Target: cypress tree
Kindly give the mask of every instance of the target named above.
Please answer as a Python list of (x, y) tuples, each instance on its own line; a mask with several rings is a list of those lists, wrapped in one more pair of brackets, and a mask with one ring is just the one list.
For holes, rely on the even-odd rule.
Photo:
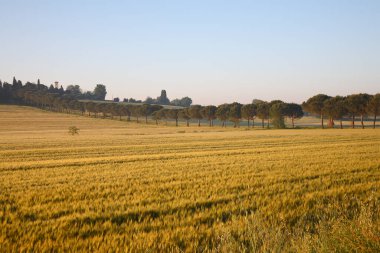
[(17, 86), (17, 81), (15, 77), (13, 77), (12, 87), (13, 86)]

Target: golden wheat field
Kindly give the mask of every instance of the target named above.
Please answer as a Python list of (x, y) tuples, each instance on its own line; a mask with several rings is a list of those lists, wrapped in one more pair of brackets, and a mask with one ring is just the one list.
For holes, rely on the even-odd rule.
[[(213, 127), (180, 127), (147, 125), (48, 112), (27, 107), (0, 105), (0, 252), (78, 251), (159, 252), (270, 252), (290, 251), (294, 252), (321, 251), (375, 251), (380, 249), (380, 224), (378, 216), (380, 195), (380, 129), (320, 129), (254, 130)], [(78, 126), (79, 135), (68, 135), (69, 126)]]

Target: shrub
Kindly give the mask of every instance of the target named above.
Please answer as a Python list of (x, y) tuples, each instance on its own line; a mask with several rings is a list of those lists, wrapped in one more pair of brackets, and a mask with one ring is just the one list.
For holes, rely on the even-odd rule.
[(70, 126), (69, 129), (69, 134), (74, 135), (79, 134), (79, 130), (81, 130), (75, 126)]

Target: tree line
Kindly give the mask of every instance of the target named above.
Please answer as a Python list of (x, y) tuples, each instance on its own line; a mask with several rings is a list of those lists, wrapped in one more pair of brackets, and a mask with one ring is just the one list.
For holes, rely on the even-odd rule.
[[(123, 102), (136, 103), (153, 104), (164, 105), (170, 105), (184, 107), (188, 107), (192, 104), (192, 100), (191, 98), (187, 96), (180, 99), (176, 99), (170, 100), (167, 96), (166, 90), (161, 90), (161, 95), (154, 99), (154, 98), (148, 96), (144, 101), (135, 99), (133, 98), (125, 98), (124, 97)], [(118, 102), (121, 100), (117, 97), (113, 99), (114, 102)]]
[(234, 127), (239, 127), (242, 120), (247, 120), (247, 127), (254, 127), (256, 119), (260, 120), (262, 128), (269, 128), (270, 122), (274, 128), (285, 128), (285, 118), (289, 118), (294, 129), (296, 120), (301, 118), (307, 113), (321, 117), (321, 127), (324, 128), (324, 118), (328, 119), (328, 127), (334, 127), (334, 120), (339, 120), (341, 129), (343, 119), (350, 117), (352, 127), (355, 127), (355, 117), (360, 117), (362, 126), (364, 129), (364, 117), (373, 116), (373, 127), (376, 127), (376, 118), (380, 110), (380, 94), (373, 95), (365, 94), (355, 94), (344, 97), (339, 96), (333, 97), (321, 94), (311, 97), (301, 105), (294, 103), (287, 103), (280, 100), (274, 100), (270, 102), (255, 99), (249, 104), (241, 104), (236, 102), (217, 106), (211, 105), (205, 106), (197, 105), (181, 108), (170, 108), (158, 105), (144, 103), (140, 105), (89, 101), (80, 101), (69, 93), (53, 90), (39, 83), (35, 84), (29, 82), (24, 85), (19, 81), (15, 81), (12, 85), (0, 82), (0, 101), (11, 101), (15, 103), (24, 104), (58, 112), (87, 114), (89, 116), (107, 118), (119, 118), (126, 117), (129, 122), (133, 116), (138, 123), (142, 117), (147, 124), (150, 117), (157, 124), (161, 121), (174, 120), (177, 127), (180, 120), (185, 122), (188, 127), (191, 120), (196, 121), (199, 127), (202, 121), (206, 120), (209, 126), (214, 126), (214, 121), (219, 120), (222, 127), (226, 127), (228, 122), (232, 122)]
[(22, 80), (17, 80), (14, 76), (12, 83), (4, 82), (3, 84), (0, 79), (0, 101), (7, 102), (5, 101), (10, 101), (15, 98), (15, 92), (20, 89), (35, 91), (43, 91), (47, 93), (56, 94), (56, 95), (69, 97), (73, 99), (103, 100), (104, 100), (107, 93), (106, 88), (103, 84), (97, 84), (93, 91), (87, 91), (83, 92), (79, 85), (68, 85), (66, 91), (62, 86), (58, 87), (54, 87), (52, 83), (49, 87), (43, 84), (41, 84), (38, 78), (37, 83), (27, 82), (23, 86)]
[[(73, 99), (82, 100), (105, 100), (106, 95), (107, 93), (106, 86), (102, 84), (97, 84), (93, 91), (83, 91), (79, 85), (68, 85), (65, 90), (62, 86), (58, 87), (54, 87), (52, 83), (49, 87), (40, 83), (39, 78), (36, 84), (28, 82), (24, 85), (33, 89), (35, 85), (39, 90), (43, 90), (60, 95), (64, 95)], [(155, 104), (164, 105), (169, 105), (185, 107), (189, 107), (192, 103), (192, 99), (186, 96), (180, 99), (176, 99), (170, 100), (167, 96), (166, 90), (162, 90), (161, 95), (154, 99), (154, 98), (148, 96), (144, 101), (131, 98), (124, 98), (122, 102), (137, 103)], [(9, 99), (11, 91), (18, 88), (23, 87), (21, 80), (17, 80), (14, 76), (12, 84), (6, 83), (5, 81), (3, 85), (0, 80), (1, 87), (0, 88), (0, 100), (2, 99), (1, 96)], [(115, 97), (112, 102), (120, 102), (119, 97)], [(2, 96), (1, 91), (4, 94)]]
[(340, 128), (343, 128), (343, 120), (347, 117), (351, 119), (351, 127), (355, 129), (355, 118), (360, 116), (361, 126), (364, 129), (364, 117), (369, 116), (373, 116), (373, 128), (376, 128), (376, 119), (380, 111), (380, 93), (373, 95), (362, 93), (358, 94), (353, 94), (345, 97), (341, 96), (330, 97), (330, 96), (323, 94), (319, 94), (312, 97), (302, 104), (304, 110), (313, 114), (318, 115), (321, 119), (321, 127), (324, 128), (324, 118), (328, 119), (327, 127), (334, 127), (334, 120), (339, 120), (340, 124)]

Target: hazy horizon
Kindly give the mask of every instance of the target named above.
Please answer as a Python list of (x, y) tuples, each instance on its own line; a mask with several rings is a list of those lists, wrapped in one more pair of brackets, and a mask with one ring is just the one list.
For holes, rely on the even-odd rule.
[(380, 49), (380, 1), (286, 1), (193, 1), (189, 2), (169, 1), (73, 1), (56, 2), (46, 1), (0, 1), (1, 14), (0, 19), (0, 80), (11, 82), (14, 76), (24, 82), (29, 81), (36, 82), (38, 78), (47, 86), (57, 80), (65, 87), (71, 84), (79, 84), (83, 90), (92, 90), (98, 82), (107, 86), (107, 100), (113, 97), (143, 99), (148, 96), (157, 97), (163, 88), (171, 99), (190, 96), (195, 104), (220, 104), (235, 101), (248, 104), (254, 98), (266, 100), (280, 99), (289, 102), (302, 102), (314, 94), (343, 95), (364, 92), (372, 94), (380, 92)]

